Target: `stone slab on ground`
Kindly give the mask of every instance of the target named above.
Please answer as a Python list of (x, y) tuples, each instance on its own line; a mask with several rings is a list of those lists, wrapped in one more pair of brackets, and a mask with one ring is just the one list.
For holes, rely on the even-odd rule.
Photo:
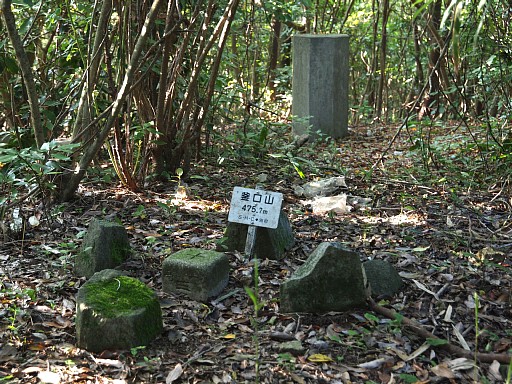
[(280, 293), (280, 312), (284, 313), (299, 312), (313, 313), (340, 312), (359, 307), (365, 307), (368, 294), (365, 274), (358, 254), (344, 248), (339, 242), (324, 242), (317, 247), (308, 258), (306, 262), (293, 273), (290, 278), (281, 284)]
[(195, 248), (191, 248), (181, 250), (167, 257), (163, 263), (162, 288), (165, 293), (184, 293), (190, 298), (197, 301), (206, 301), (211, 297), (217, 296), (227, 285), (229, 278), (229, 258), (223, 253), (214, 251)]
[(105, 350), (124, 350), (147, 345), (161, 333), (163, 329), (162, 314), (159, 302), (154, 292), (143, 283), (137, 279), (125, 276), (121, 272), (110, 269), (105, 269), (93, 275), (78, 291), (76, 299), (76, 333), (78, 346), (91, 352), (99, 353)]
[(374, 298), (381, 296), (390, 297), (399, 292), (403, 284), (403, 282), (400, 276), (394, 267), (387, 261), (375, 259), (364, 262), (363, 265), (371, 292), (371, 294)]
[[(286, 214), (282, 210), (279, 217), (278, 227), (275, 229), (260, 227), (256, 227), (256, 241), (254, 249), (254, 256), (260, 259), (265, 259), (279, 260), (284, 258), (285, 254), (295, 243), (295, 238), (290, 223)], [(229, 222), (225, 232), (224, 237), (217, 242), (217, 251), (226, 252), (239, 251), (244, 253), (248, 227), (247, 225), (231, 222)]]
[(94, 273), (105, 269), (111, 269), (116, 267), (126, 261), (130, 253), (130, 245), (127, 233), (124, 227), (120, 224), (108, 221), (93, 219), (90, 223), (80, 251), (75, 258), (74, 272), (78, 276), (91, 277)]

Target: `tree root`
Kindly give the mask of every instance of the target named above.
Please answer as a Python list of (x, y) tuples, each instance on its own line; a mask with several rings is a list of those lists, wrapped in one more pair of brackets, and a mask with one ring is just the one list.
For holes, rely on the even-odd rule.
[[(480, 363), (491, 363), (494, 361), (504, 364), (510, 364), (512, 357), (512, 355), (504, 353), (483, 353), (470, 351), (449, 343), (431, 347), (442, 350), (450, 354), (466, 358), (472, 360), (476, 358)], [(400, 322), (410, 328), (417, 335), (425, 339), (436, 339), (440, 340), (440, 338), (427, 331), (421, 324), (416, 321), (403, 316)], [(368, 303), (371, 310), (390, 319), (395, 320), (398, 314), (396, 311), (378, 305), (373, 299), (369, 299)]]

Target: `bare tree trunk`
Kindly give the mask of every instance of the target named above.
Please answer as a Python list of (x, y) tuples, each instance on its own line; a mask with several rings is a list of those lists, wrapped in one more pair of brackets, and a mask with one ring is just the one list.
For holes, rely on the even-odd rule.
[(270, 93), (271, 100), (275, 100), (276, 96), (276, 85), (275, 81), (276, 77), (276, 72), (279, 60), (281, 26), (281, 22), (274, 16), (272, 20), (272, 26), (271, 28), (272, 34), (270, 51), (269, 64), (269, 77), (268, 86)]
[(440, 106), (441, 108), (440, 100), (441, 96), (440, 91), (449, 87), (450, 83), (446, 71), (445, 54), (441, 53), (447, 51), (443, 48), (448, 42), (448, 38), (444, 39), (440, 36), (439, 30), (441, 21), (442, 11), (442, 0), (436, 0), (430, 4), (427, 25), (430, 37), (430, 45), (433, 47), (429, 53), (429, 70), (428, 77), (429, 85), (422, 102), (418, 117), (420, 119), (426, 116), (437, 117), (441, 113)]
[(377, 93), (376, 106), (376, 117), (381, 118), (382, 112), (383, 101), (384, 91), (386, 84), (386, 67), (387, 63), (386, 59), (387, 51), (387, 24), (389, 16), (391, 10), (389, 6), (389, 0), (384, 0), (382, 6), (381, 38), (380, 51), (380, 74)]
[[(151, 135), (153, 140), (165, 140), (165, 136), (167, 131), (166, 124), (166, 116), (168, 112), (166, 106), (168, 105), (167, 100), (168, 93), (167, 90), (167, 85), (169, 74), (169, 68), (172, 46), (176, 39), (176, 36), (170, 34), (174, 25), (174, 13), (175, 9), (174, 6), (175, 2), (169, 0), (166, 15), (165, 28), (164, 32), (166, 36), (164, 40), (160, 70), (159, 85), (160, 91), (157, 96), (156, 115), (156, 120), (155, 124), (158, 134), (154, 135)], [(165, 162), (163, 156), (163, 149), (161, 145), (154, 145), (151, 149), (153, 156), (153, 160), (154, 170), (157, 175), (161, 175), (165, 169)], [(158, 135), (164, 135), (164, 138), (159, 138)]]
[(360, 103), (360, 107), (364, 106), (365, 102), (369, 107), (375, 107), (375, 102), (376, 98), (375, 91), (375, 75), (378, 65), (377, 44), (378, 26), (380, 15), (379, 9), (378, 0), (372, 0), (372, 8), (374, 17), (373, 24), (372, 49), (369, 65), (367, 69), (368, 74), (368, 78)]
[(90, 35), (89, 40), (92, 40), (92, 34), (95, 33), (93, 46), (88, 55), (87, 69), (85, 75), (85, 82), (83, 86), (81, 96), (79, 102), (76, 120), (73, 126), (72, 135), (72, 140), (75, 142), (81, 141), (85, 143), (92, 134), (86, 134), (85, 129), (91, 129), (90, 124), (92, 117), (93, 92), (96, 86), (99, 71), (99, 67), (102, 57), (101, 53), (103, 49), (104, 39), (107, 33), (107, 29), (112, 9), (112, 0), (106, 0), (102, 2), (102, 6), (97, 23), (97, 28), (90, 28)]
[(45, 141), (45, 137), (41, 119), (37, 90), (30, 62), (26, 52), (24, 49), (22, 40), (16, 28), (15, 19), (11, 8), (12, 2), (11, 0), (0, 0), (0, 9), (7, 31), (15, 52), (23, 77), (24, 86), (27, 92), (30, 114), (31, 124), (33, 128), (34, 136), (37, 147), (40, 148)]

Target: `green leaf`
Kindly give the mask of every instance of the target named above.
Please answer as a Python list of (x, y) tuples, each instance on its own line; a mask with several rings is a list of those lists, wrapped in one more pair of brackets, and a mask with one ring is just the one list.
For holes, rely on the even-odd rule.
[(447, 340), (438, 338), (427, 338), (426, 340), (429, 345), (434, 346), (438, 346), (445, 345), (449, 343)]
[(376, 316), (370, 313), (365, 313), (364, 316), (367, 320), (373, 323), (379, 323), (380, 319)]
[(247, 294), (255, 306), (256, 304), (257, 306), (258, 299), (254, 291), (254, 290), (249, 287), (244, 287), (244, 288)]
[(162, 202), (158, 201), (157, 203), (157, 207), (158, 205), (159, 207), (164, 209), (168, 209), (169, 207), (168, 205)]
[(18, 155), (15, 150), (10, 151), (10, 150), (8, 151), (1, 151), (4, 152), (4, 153), (0, 155), (0, 163), (7, 164), (5, 163), (9, 163), (17, 159)]
[(54, 153), (53, 156), (54, 159), (59, 160), (66, 161), (70, 159), (71, 158), (67, 155), (59, 153)]
[(406, 383), (414, 383), (418, 382), (418, 378), (414, 375), (408, 374), (400, 374), (398, 375), (401, 380)]

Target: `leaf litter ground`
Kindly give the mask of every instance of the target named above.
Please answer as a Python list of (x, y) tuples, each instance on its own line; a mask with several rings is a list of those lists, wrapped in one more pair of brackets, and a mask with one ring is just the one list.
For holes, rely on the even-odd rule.
[[(176, 196), (176, 182), (149, 185), (145, 194), (132, 194), (124, 189), (95, 182), (86, 183), (73, 203), (49, 207), (22, 207), (28, 216), (38, 212), (42, 223), (35, 228), (27, 227), (21, 239), (7, 239), (1, 244), (0, 381), (32, 383), (241, 383), (437, 383), (504, 382), (510, 370), (506, 360), (482, 362), (472, 357), (474, 351), (502, 356), (512, 349), (511, 304), (511, 197), (508, 179), (486, 180), (483, 173), (478, 184), (459, 171), (465, 168), (456, 146), (445, 144), (444, 153), (429, 155), (431, 170), (428, 178), (421, 164), (421, 152), (411, 150), (409, 138), (402, 134), (387, 152), (395, 128), (385, 127), (370, 130), (362, 127), (354, 129), (346, 139), (305, 145), (299, 149), (287, 144), (288, 135), (273, 133), (266, 148), (227, 146), (195, 165), (188, 180), (188, 197)], [(128, 351), (106, 351), (97, 356), (75, 347), (75, 294), (85, 280), (74, 276), (71, 265), (89, 221), (93, 216), (121, 221), (128, 230), (134, 253), (123, 269), (157, 291), (162, 304), (165, 332), (149, 346)], [(284, 193), (284, 205), (296, 237), (296, 244), (283, 261), (260, 260), (258, 292), (261, 307), (257, 314), (244, 286), (253, 286), (253, 263), (237, 252), (230, 253), (231, 271), (229, 285), (218, 298), (202, 304), (180, 296), (161, 293), (161, 264), (169, 254), (187, 247), (214, 249), (225, 228), (231, 192), (234, 186), (254, 187), (259, 182), (267, 189)], [(380, 307), (400, 314), (394, 317), (370, 308), (341, 313), (292, 315), (279, 313), (279, 286), (323, 241), (338, 241), (361, 254), (361, 259), (383, 259), (391, 262), (404, 278), (405, 288), (394, 298), (374, 298)], [(316, 215), (294, 195), (295, 187), (307, 181), (341, 175), (346, 176), (348, 195), (364, 198), (347, 214)], [(470, 352), (462, 356), (447, 348), (445, 343)], [(417, 327), (436, 338), (426, 339)], [(451, 162), (439, 164), (446, 157)], [(300, 179), (297, 170), (306, 176)]]

